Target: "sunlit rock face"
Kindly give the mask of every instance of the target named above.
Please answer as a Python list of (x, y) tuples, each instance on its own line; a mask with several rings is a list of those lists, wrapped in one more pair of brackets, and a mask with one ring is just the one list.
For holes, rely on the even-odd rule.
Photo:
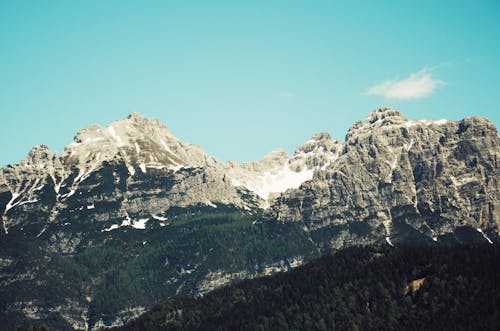
[(466, 225), (482, 230), (475, 235), (497, 237), (500, 223), (499, 206), (500, 197), (499, 182), (500, 142), (496, 127), (487, 119), (476, 117), (466, 118), (460, 121), (436, 120), (409, 120), (397, 110), (385, 108), (373, 111), (367, 119), (356, 123), (348, 131), (343, 149), (336, 161), (321, 171), (316, 172), (314, 178), (295, 190), (291, 190), (280, 196), (272, 208), (272, 216), (284, 221), (303, 221), (309, 231), (328, 232), (330, 240), (326, 247), (342, 247), (357, 243), (377, 241), (386, 241), (391, 244), (404, 240), (445, 241), (452, 235), (456, 238), (456, 230)]
[(201, 147), (180, 141), (158, 120), (146, 118), (136, 112), (106, 127), (94, 125), (84, 129), (77, 133), (72, 143), (60, 154), (52, 154), (48, 147), (42, 145), (34, 147), (20, 164), (4, 167), (0, 172), (0, 209), (2, 213), (3, 231), (8, 232), (10, 228), (21, 227), (27, 231), (42, 231), (47, 222), (66, 222), (68, 218), (79, 218), (85, 210), (85, 217), (104, 222), (132, 214), (143, 218), (162, 213), (172, 207), (184, 207), (198, 204), (213, 205), (218, 203), (234, 205), (243, 209), (266, 208), (277, 195), (291, 188), (298, 188), (303, 182), (312, 179), (314, 171), (325, 168), (336, 159), (342, 147), (342, 143), (333, 139), (327, 134), (318, 134), (297, 149), (293, 157), (282, 151), (271, 152), (261, 160), (244, 164), (222, 163), (205, 153)]
[(500, 143), (496, 127), (488, 120), (474, 117), (456, 121), (410, 120), (396, 110), (384, 108), (373, 111), (368, 118), (353, 125), (342, 142), (331, 138), (328, 133), (316, 133), (290, 156), (283, 150), (272, 151), (261, 160), (241, 164), (219, 161), (205, 153), (201, 147), (180, 141), (160, 122), (135, 113), (106, 127), (94, 125), (80, 131), (62, 153), (54, 154), (44, 145), (35, 146), (20, 163), (0, 169), (0, 297), (6, 299), (0, 303), (0, 330), (15, 328), (11, 321), (43, 321), (53, 323), (62, 329), (96, 329), (125, 323), (164, 298), (179, 295), (198, 296), (239, 279), (258, 277), (289, 270), (323, 253), (348, 246), (377, 243), (385, 245), (411, 244), (490, 243), (499, 240), (499, 177)]

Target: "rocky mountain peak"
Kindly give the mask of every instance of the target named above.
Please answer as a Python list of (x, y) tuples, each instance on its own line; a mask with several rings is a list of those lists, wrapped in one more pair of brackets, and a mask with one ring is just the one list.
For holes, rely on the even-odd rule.
[(140, 121), (145, 119), (145, 118), (141, 113), (137, 112), (133, 112), (129, 114), (126, 118), (128, 119)]
[(321, 132), (315, 134), (307, 141), (302, 145), (296, 148), (294, 155), (298, 156), (313, 152), (313, 151), (324, 152), (331, 152), (335, 154), (342, 144), (339, 140), (332, 139), (330, 134), (325, 132)]
[(314, 134), (311, 138), (311, 140), (318, 141), (326, 141), (332, 139), (330, 134), (326, 132), (321, 132)]
[(407, 132), (419, 128), (424, 131), (426, 127), (442, 126), (451, 123), (450, 121), (442, 119), (438, 120), (430, 120), (426, 119), (418, 120), (409, 120), (407, 117), (397, 110), (389, 108), (380, 108), (371, 112), (369, 116), (364, 120), (356, 122), (348, 131), (344, 140), (349, 144), (353, 142), (352, 139), (356, 142), (360, 136), (369, 136), (376, 132), (383, 135), (397, 135), (403, 128)]
[(27, 156), (23, 161), (23, 163), (30, 164), (37, 164), (43, 162), (49, 161), (51, 159), (52, 155), (52, 154), (49, 147), (45, 145), (41, 144), (33, 147), (29, 152)]
[(95, 124), (79, 131), (74, 140), (65, 150), (62, 156), (68, 163), (83, 169), (82, 173), (98, 168), (101, 163), (105, 161), (120, 160), (126, 164), (131, 175), (135, 175), (137, 168), (146, 173), (148, 167), (158, 169), (168, 169), (177, 170), (183, 167), (195, 167), (215, 164), (215, 160), (207, 155), (199, 146), (184, 143), (180, 141), (168, 130), (166, 126), (156, 119), (147, 118), (138, 113), (132, 113), (125, 118), (112, 123), (105, 128)]
[(146, 117), (141, 114), (137, 112), (130, 113), (125, 119), (114, 123), (124, 122), (125, 126), (127, 126), (129, 131), (137, 130), (149, 132), (153, 132), (160, 131), (168, 137), (175, 138), (171, 132), (167, 128), (164, 123), (157, 119)]
[(476, 116), (471, 117), (467, 117), (462, 120), (458, 122), (458, 127), (457, 134), (464, 136), (468, 136), (470, 137), (478, 135), (484, 137), (488, 136), (491, 137), (498, 137), (498, 132), (496, 126), (488, 119)]
[[(366, 120), (358, 122), (349, 130), (341, 155), (325, 171), (316, 173), (313, 180), (305, 182), (299, 189), (286, 191), (271, 208), (277, 218), (307, 222), (310, 230), (318, 231), (322, 228), (338, 231), (338, 238), (332, 242), (339, 247), (346, 245), (358, 235), (349, 230), (351, 224), (358, 222), (389, 243), (403, 240), (404, 236), (424, 233), (423, 240), (438, 241), (445, 238), (466, 223), (476, 229), (497, 235), (500, 222), (497, 212), (500, 208), (500, 190), (498, 176), (500, 165), (497, 160), (500, 152), (500, 141), (495, 126), (488, 120), (477, 117), (466, 118), (460, 121), (440, 120), (409, 120), (398, 111), (386, 108), (374, 110)], [(318, 195), (309, 192), (323, 192)]]
[(269, 162), (279, 162), (281, 163), (286, 161), (289, 157), (288, 153), (284, 150), (280, 148), (279, 149), (272, 151), (265, 155), (263, 159), (260, 161)]
[(371, 112), (368, 118), (369, 123), (374, 123), (378, 121), (395, 122), (402, 122), (407, 121), (407, 118), (399, 111), (391, 108), (385, 107), (383, 108), (379, 108)]
[(93, 144), (98, 141), (110, 143), (100, 143), (101, 147), (108, 147), (111, 145), (115, 147), (129, 147), (139, 140), (158, 138), (159, 142), (162, 139), (176, 139), (163, 123), (156, 119), (147, 118), (138, 113), (132, 113), (125, 118), (112, 123), (106, 127), (102, 127), (98, 125), (92, 125), (79, 131), (75, 137), (74, 142), (71, 146), (78, 144)]
[(92, 142), (92, 140), (100, 136), (102, 136), (102, 127), (98, 125), (91, 125), (77, 132), (77, 133), (74, 138), (74, 143), (78, 143), (79, 144), (81, 143)]

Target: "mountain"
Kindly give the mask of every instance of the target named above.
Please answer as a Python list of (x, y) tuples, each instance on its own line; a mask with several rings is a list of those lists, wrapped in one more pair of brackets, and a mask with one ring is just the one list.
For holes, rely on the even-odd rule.
[(314, 169), (324, 167), (338, 155), (341, 143), (324, 134), (316, 135), (292, 156), (280, 151), (272, 152), (262, 160), (246, 164), (222, 163), (207, 155), (200, 147), (180, 142), (159, 122), (135, 113), (106, 127), (92, 126), (77, 133), (73, 142), (60, 154), (52, 154), (46, 146), (35, 146), (19, 164), (6, 166), (0, 172), (0, 210), (3, 228), (0, 243), (0, 330), (31, 320), (46, 321), (60, 328), (95, 329), (103, 326), (121, 324), (161, 299), (178, 294), (197, 295), (240, 278), (249, 278), (289, 269), (316, 254), (315, 248), (296, 224), (262, 223), (262, 210), (274, 196), (311, 178)]
[(239, 165), (232, 163), (225, 169), (226, 173), (231, 179), (234, 185), (238, 186), (242, 186), (253, 192), (266, 201), (261, 207), (269, 207), (269, 202), (288, 189), (298, 188), (304, 182), (313, 178), (314, 172), (324, 169), (337, 159), (343, 146), (341, 142), (337, 140), (333, 140), (328, 133), (319, 133), (314, 135), (304, 144), (296, 148), (294, 155), (290, 157), (284, 150), (277, 150), (270, 153), (261, 160)]
[(176, 298), (164, 301), (139, 318), (122, 327), (113, 329), (119, 331), (168, 330), (497, 330), (500, 326), (500, 284), (497, 277), (500, 272), (500, 245), (483, 244), (482, 246), (432, 247), (403, 247), (396, 249), (370, 246), (349, 248), (313, 261), (295, 270), (269, 277), (245, 281), (215, 291), (202, 298)]
[(177, 295), (198, 296), (239, 279), (259, 277), (293, 269), (305, 262), (326, 253), (354, 245), (377, 244), (398, 246), (403, 244), (440, 245), (481, 242), (492, 243), (499, 240), (499, 170), (500, 141), (495, 126), (486, 119), (474, 117), (458, 121), (409, 120), (396, 110), (384, 108), (376, 110), (349, 130), (344, 142), (333, 139), (326, 133), (315, 134), (291, 155), (279, 150), (270, 153), (261, 160), (247, 163), (221, 162), (206, 154), (201, 147), (180, 141), (160, 122), (135, 113), (106, 127), (92, 126), (79, 132), (61, 154), (52, 154), (46, 145), (35, 146), (19, 164), (6, 166), (0, 170), (0, 211), (3, 229), (0, 233), (0, 330), (33, 321), (46, 322), (62, 329), (93, 329), (122, 324), (137, 316), (160, 300)]
[(271, 208), (271, 216), (279, 220), (304, 222), (312, 238), (329, 238), (323, 249), (340, 248), (356, 244), (386, 241), (390, 244), (407, 241), (412, 242), (468, 242), (474, 237), (491, 241), (490, 237), (498, 237), (500, 222), (500, 187), (499, 183), (500, 143), (496, 127), (488, 120), (476, 117), (466, 118), (460, 121), (449, 121), (409, 120), (397, 110), (385, 108), (373, 111), (366, 120), (358, 122), (348, 130), (341, 155), (323, 171), (317, 171), (313, 179), (304, 183), (300, 188), (283, 193)]
[(160, 121), (145, 118), (134, 112), (125, 119), (113, 123), (105, 128), (95, 125), (80, 131), (70, 145), (59, 155), (51, 153), (48, 147), (42, 145), (34, 147), (20, 164), (4, 167), (0, 173), (0, 209), (5, 233), (19, 228), (37, 235), (46, 228), (47, 224), (79, 218), (83, 213), (85, 218), (91, 218), (103, 225), (111, 220), (122, 218), (127, 225), (142, 224), (147, 219), (163, 220), (161, 214), (171, 207), (183, 207), (201, 204), (212, 206), (218, 203), (248, 209), (254, 209), (268, 204), (268, 198), (289, 188), (297, 188), (304, 181), (312, 178), (314, 169), (324, 167), (337, 157), (341, 143), (333, 140), (327, 135), (316, 135), (291, 157), (282, 151), (273, 152), (260, 161), (239, 165), (232, 162), (224, 164), (207, 155), (199, 146), (183, 143), (173, 136)]

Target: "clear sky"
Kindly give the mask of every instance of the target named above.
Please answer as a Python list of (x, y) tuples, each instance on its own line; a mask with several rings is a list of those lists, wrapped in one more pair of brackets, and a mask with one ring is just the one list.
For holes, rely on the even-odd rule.
[(260, 158), (270, 151), (280, 147), (290, 152), (316, 132), (326, 131), (341, 140), (353, 122), (365, 118), (376, 107), (390, 106), (400, 110), (410, 118), (457, 119), (474, 115), (486, 116), (500, 126), (500, 1), (194, 1), (37, 1), (1, 0), (0, 5), (0, 166), (20, 161), (34, 145), (43, 143), (58, 153), (71, 142), (75, 133), (82, 128), (95, 123), (106, 125), (134, 111), (159, 119), (181, 140), (201, 145), (207, 152), (221, 160), (247, 161)]

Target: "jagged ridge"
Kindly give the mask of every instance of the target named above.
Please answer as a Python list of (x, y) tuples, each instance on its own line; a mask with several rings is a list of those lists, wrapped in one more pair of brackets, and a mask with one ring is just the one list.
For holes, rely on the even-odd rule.
[[(407, 120), (399, 111), (383, 108), (372, 112), (368, 118), (353, 125), (342, 143), (324, 133), (316, 134), (290, 156), (282, 151), (272, 152), (262, 160), (245, 164), (222, 163), (207, 155), (200, 147), (180, 142), (159, 122), (134, 114), (105, 128), (95, 126), (82, 130), (60, 155), (52, 154), (46, 146), (36, 146), (20, 164), (4, 167), (0, 172), (0, 208), (4, 229), (0, 234), (0, 295), (1, 321), (8, 321), (10, 315), (22, 320), (56, 318), (61, 325), (88, 325), (92, 328), (123, 323), (163, 296), (200, 294), (237, 279), (253, 277), (288, 270), (319, 254), (347, 246), (371, 243), (398, 245), (404, 243), (430, 245), (498, 241), (498, 178), (499, 138), (495, 127), (489, 120), (474, 117), (458, 121)], [(54, 296), (43, 292), (40, 283), (50, 291), (67, 291)]]
[(499, 172), (500, 140), (495, 126), (487, 119), (472, 117), (457, 121), (438, 120), (410, 121), (398, 111), (387, 108), (374, 110), (366, 120), (358, 122), (349, 129), (343, 149), (339, 157), (324, 171), (316, 172), (314, 179), (303, 184), (300, 188), (281, 195), (272, 207), (271, 216), (282, 220), (306, 222), (307, 230), (319, 233), (328, 232), (331, 240), (327, 248), (338, 248), (360, 243), (386, 240), (389, 244), (405, 240), (444, 240), (462, 226), (472, 226), (489, 242), (488, 235), (496, 237), (499, 233), (500, 217), (498, 213), (500, 205)]

